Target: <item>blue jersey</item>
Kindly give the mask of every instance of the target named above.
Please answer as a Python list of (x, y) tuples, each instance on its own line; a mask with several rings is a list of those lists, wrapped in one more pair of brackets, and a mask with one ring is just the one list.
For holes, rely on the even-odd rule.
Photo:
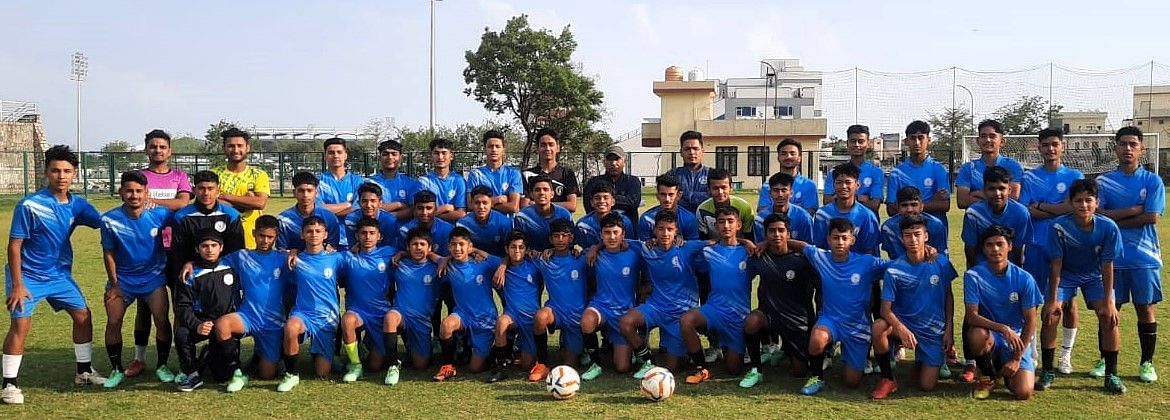
[[(905, 248), (902, 241), (900, 224), (903, 218), (902, 214), (896, 214), (881, 224), (881, 248), (886, 251), (888, 258), (892, 260), (897, 259), (905, 255)], [(946, 225), (939, 219), (927, 213), (921, 213), (922, 217), (926, 222), (926, 231), (928, 235), (927, 244), (936, 249), (939, 254), (948, 254), (948, 230)]]
[[(786, 213), (789, 219), (787, 227), (789, 232), (790, 239), (811, 243), (813, 242), (813, 218), (807, 210), (797, 205), (789, 205)], [(757, 213), (753, 221), (753, 241), (757, 244), (763, 243), (766, 239), (766, 228), (764, 225), (764, 220), (774, 212), (771, 206)]]
[[(1100, 187), (1099, 208), (1103, 210), (1110, 210), (1135, 206), (1142, 206), (1146, 214), (1162, 214), (1165, 207), (1165, 190), (1163, 182), (1159, 176), (1143, 168), (1139, 167), (1132, 175), (1128, 175), (1119, 170), (1113, 170), (1097, 177), (1096, 181)], [(1114, 261), (1115, 269), (1161, 269), (1162, 263), (1158, 234), (1153, 224), (1148, 224), (1138, 227), (1121, 228), (1123, 248), (1127, 250), (1124, 255)]]
[(59, 275), (63, 270), (67, 275), (72, 266), (73, 256), (70, 237), (77, 224), (98, 229), (101, 225), (101, 214), (83, 197), (69, 194), (67, 203), (61, 203), (46, 189), (41, 189), (36, 192), (20, 200), (15, 207), (10, 232), (10, 238), (23, 240), (21, 251), (21, 262), (22, 274), (25, 281), (35, 281), (48, 282), (59, 280)]
[(596, 285), (596, 291), (592, 298), (593, 303), (603, 306), (614, 313), (623, 313), (633, 308), (635, 303), (638, 276), (644, 267), (639, 253), (634, 249), (616, 252), (601, 249), (598, 253), (598, 257), (592, 270)]
[[(986, 200), (982, 200), (974, 204), (966, 210), (961, 236), (963, 243), (967, 246), (979, 248), (979, 240), (985, 230), (994, 225), (1000, 225), (1012, 229), (1014, 236), (1012, 242), (1013, 249), (1017, 250), (1029, 243), (1033, 234), (1030, 214), (1026, 207), (1014, 200), (1009, 199), (1001, 214), (995, 214), (991, 209)], [(982, 261), (986, 258), (980, 250), (978, 261)]]
[(865, 254), (878, 255), (878, 247), (880, 240), (880, 229), (877, 216), (874, 212), (859, 202), (855, 202), (851, 209), (847, 212), (840, 211), (834, 201), (817, 210), (813, 225), (813, 244), (824, 249), (828, 249), (829, 220), (839, 217), (849, 219), (854, 225), (855, 242), (851, 248), (853, 252)]
[[(682, 209), (676, 208), (677, 222), (677, 235), (686, 240), (696, 240), (700, 239), (700, 235), (698, 227), (698, 221), (694, 213), (686, 211), (677, 211)], [(653, 231), (655, 218), (662, 209), (660, 205), (648, 210), (640, 216), (636, 231), (639, 239), (643, 241), (648, 240), (654, 237)]]
[(524, 320), (532, 320), (540, 307), (543, 288), (543, 283), (540, 272), (535, 261), (526, 258), (520, 263), (506, 268), (505, 275), (505, 281), (502, 292), (505, 304), (505, 312), (515, 317), (520, 317)]
[[(574, 237), (576, 244), (580, 245), (583, 249), (587, 249), (592, 246), (601, 243), (601, 217), (597, 217), (596, 212), (592, 212), (578, 219), (576, 226), (576, 231)], [(623, 221), (623, 233), (625, 239), (637, 239), (634, 228), (628, 217), (623, 214), (614, 212), (620, 215)]]
[(436, 197), (436, 206), (441, 206), (450, 204), (457, 208), (466, 208), (467, 196), (467, 185), (463, 176), (455, 172), (451, 172), (445, 177), (441, 177), (432, 171), (417, 179), (421, 189), (430, 191), (434, 193)]
[(700, 204), (710, 198), (708, 186), (708, 173), (710, 168), (700, 164), (698, 170), (693, 171), (689, 168), (685, 166), (675, 168), (667, 173), (677, 177), (680, 181), (678, 206), (690, 212), (695, 212)]
[(360, 251), (356, 253), (347, 253), (344, 285), (346, 293), (345, 300), (347, 310), (375, 314), (385, 314), (391, 307), (389, 298), (390, 286), (390, 278), (388, 271), (392, 258), (398, 251), (393, 247), (377, 247), (369, 252)]
[[(1102, 280), (1101, 264), (1106, 261), (1114, 261), (1122, 257), (1124, 253), (1122, 246), (1121, 231), (1115, 222), (1105, 216), (1093, 214), (1092, 231), (1086, 231), (1078, 227), (1072, 214), (1055, 218), (1048, 236), (1047, 253), (1050, 259), (1062, 258), (1061, 283), (1079, 285)], [(1071, 258), (1064, 258), (1067, 254)]]
[(453, 259), (449, 261), (446, 273), (446, 279), (450, 282), (455, 302), (455, 311), (472, 319), (462, 319), (464, 325), (494, 326), (498, 315), (493, 295), (492, 276), (502, 260), (498, 257), (489, 255), (483, 262), (477, 262), (471, 258), (461, 263)]
[(904, 258), (892, 261), (884, 275), (881, 299), (892, 303), (892, 311), (913, 333), (940, 336), (945, 333), (946, 319), (945, 299), (951, 288), (952, 281), (957, 277), (957, 273), (946, 255), (939, 254), (934, 261), (926, 261), (915, 264)]
[[(905, 159), (890, 172), (887, 182), (885, 201), (888, 205), (896, 206), (897, 191), (904, 187), (912, 186), (918, 189), (924, 202), (931, 200), (940, 191), (946, 191), (948, 198), (951, 191), (949, 176), (947, 169), (928, 155), (921, 165), (915, 165), (910, 158)], [(944, 226), (948, 224), (946, 212), (934, 212), (933, 215), (943, 222)]]
[(656, 246), (652, 248), (639, 241), (631, 241), (630, 248), (636, 250), (646, 265), (652, 287), (652, 291), (646, 303), (669, 315), (680, 316), (688, 310), (698, 306), (698, 288), (694, 268), (701, 255), (702, 250), (706, 245), (706, 241), (688, 241), (680, 246), (674, 246), (665, 251)]
[(709, 272), (711, 273), (711, 290), (706, 303), (731, 319), (745, 319), (751, 309), (751, 294), (752, 276), (749, 276), (747, 268), (747, 249), (743, 246), (729, 246), (722, 244), (704, 247), (702, 254)]
[(839, 322), (850, 330), (852, 335), (868, 339), (871, 331), (871, 323), (869, 311), (872, 294), (872, 286), (880, 280), (889, 263), (871, 255), (851, 252), (845, 262), (835, 262), (830, 251), (819, 249), (813, 246), (805, 246), (803, 253), (821, 277), (821, 294), (823, 301), (820, 316)]
[[(819, 208), (820, 204), (817, 193), (818, 189), (816, 182), (807, 177), (802, 174), (797, 174), (791, 187), (790, 203), (805, 209), (815, 209)], [(770, 195), (770, 187), (766, 182), (760, 187), (757, 203), (757, 208), (771, 208), (774, 203)]]
[[(866, 160), (860, 166), (860, 177), (858, 180), (858, 187), (855, 192), (857, 197), (866, 197), (877, 200), (881, 202), (883, 198), (885, 177), (885, 174), (881, 168)], [(831, 196), (835, 194), (835, 189), (833, 181), (833, 173), (830, 169), (827, 180), (824, 185), (824, 195)]]
[[(302, 238), (302, 224), (306, 217), (302, 217), (295, 206), (283, 211), (276, 216), (279, 221), (279, 228), (276, 240), (276, 246), (281, 249), (292, 250), (301, 250), (305, 248), (305, 244)], [(315, 206), (310, 215), (319, 217), (325, 221), (326, 236), (325, 243), (336, 249), (340, 249), (348, 245), (342, 232), (336, 216), (322, 206)]]
[(291, 282), (296, 286), (296, 296), (293, 311), (321, 320), (336, 326), (340, 318), (340, 307), (338, 290), (339, 278), (345, 276), (346, 260), (346, 254), (341, 252), (325, 251), (314, 254), (303, 251), (297, 254), (295, 267), (291, 274)]
[[(1055, 171), (1049, 171), (1042, 166), (1027, 170), (1024, 175), (1019, 202), (1026, 207), (1041, 203), (1050, 204), (1059, 204), (1065, 202), (1068, 198), (1068, 189), (1075, 180), (1084, 179), (1084, 175), (1080, 171), (1062, 165)], [(1033, 234), (1031, 244), (1042, 246), (1048, 244), (1048, 234), (1055, 218), (1033, 219)]]
[(586, 267), (584, 254), (576, 256), (569, 255), (555, 255), (546, 260), (542, 258), (537, 260), (537, 266), (544, 281), (548, 296), (545, 305), (552, 308), (556, 317), (563, 320), (574, 319), (579, 319), (586, 306)]
[[(432, 222), (430, 232), (432, 236), (431, 240), (432, 252), (444, 256), (449, 255), (448, 244), (450, 235), (453, 225), (441, 219), (435, 218)], [(408, 250), (406, 239), (410, 230), (420, 225), (417, 219), (413, 219), (398, 227), (397, 249)]]
[(437, 286), (439, 278), (437, 274), (437, 264), (427, 259), (419, 262), (404, 257), (392, 271), (391, 278), (395, 289), (394, 302), (394, 307), (404, 318), (422, 320), (429, 323), (437, 300)]
[(382, 189), (382, 198), (385, 203), (400, 202), (406, 205), (413, 205), (413, 195), (420, 190), (420, 186), (417, 180), (403, 173), (398, 173), (393, 177), (387, 178), (380, 172), (368, 178), (368, 180), (377, 183)]
[[(983, 176), (984, 172), (988, 166), (981, 157), (965, 163), (960, 168), (955, 183), (957, 188), (967, 188), (971, 191), (980, 191), (984, 189)], [(1019, 162), (1014, 159), (1000, 155), (997, 158), (994, 166), (1001, 166), (1009, 172), (1012, 178), (1012, 183), (1021, 183), (1024, 178), (1024, 172), (1022, 167)]]
[(466, 181), (466, 189), (469, 193), (474, 187), (482, 185), (490, 187), (494, 196), (505, 196), (511, 194), (522, 194), (523, 184), (523, 179), (520, 172), (517, 168), (507, 165), (503, 165), (498, 169), (494, 170), (486, 166), (476, 168), (469, 172)]
[(985, 263), (981, 263), (966, 272), (964, 276), (964, 301), (966, 305), (978, 305), (980, 315), (994, 322), (1008, 326), (1016, 335), (1020, 334), (1024, 325), (1024, 311), (1030, 308), (1035, 308), (1043, 303), (1043, 297), (1034, 278), (1023, 269), (1009, 262), (1004, 275), (995, 275)]
[(346, 172), (346, 174), (339, 179), (331, 173), (327, 171), (317, 175), (319, 180), (318, 191), (318, 199), (326, 204), (337, 204), (341, 203), (354, 204), (358, 201), (358, 196), (357, 192), (361, 185), (366, 182), (365, 178), (350, 172)]
[(127, 290), (150, 291), (165, 284), (165, 273), (166, 257), (163, 249), (161, 232), (171, 218), (171, 212), (165, 208), (159, 207), (144, 210), (137, 218), (131, 216), (122, 205), (108, 211), (102, 216), (101, 241), (102, 248), (113, 253), (117, 277), (120, 285)]
[(469, 230), (474, 247), (490, 254), (503, 257), (508, 236), (513, 227), (513, 221), (511, 217), (495, 210), (490, 210), (486, 223), (477, 222), (475, 213), (468, 213), (456, 222), (456, 226), (461, 226)]
[(240, 280), (243, 296), (240, 311), (259, 315), (270, 327), (279, 328), (284, 322), (284, 296), (290, 280), (286, 269), (288, 256), (288, 252), (276, 250), (265, 252), (245, 249), (228, 254), (221, 260), (221, 264), (231, 267)]
[[(378, 209), (375, 218), (378, 222), (378, 226), (382, 236), (377, 245), (380, 246), (393, 246), (398, 244), (398, 236), (399, 218), (393, 213)], [(346, 244), (350, 246), (358, 245), (357, 234), (357, 224), (365, 215), (359, 210), (347, 214), (343, 222), (345, 230)]]
[(572, 216), (570, 212), (562, 207), (556, 205), (552, 205), (552, 214), (547, 218), (541, 215), (537, 209), (537, 205), (531, 205), (524, 208), (514, 216), (514, 224), (515, 228), (525, 233), (528, 248), (538, 251), (542, 251), (551, 247), (549, 240), (549, 224), (552, 220), (561, 219), (572, 221)]

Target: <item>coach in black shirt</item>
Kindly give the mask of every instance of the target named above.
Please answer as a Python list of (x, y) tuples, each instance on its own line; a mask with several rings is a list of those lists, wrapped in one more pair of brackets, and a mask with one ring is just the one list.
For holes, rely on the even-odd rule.
[(536, 166), (526, 169), (523, 174), (526, 192), (528, 188), (528, 180), (539, 175), (545, 175), (553, 181), (553, 203), (566, 209), (571, 213), (577, 210), (577, 198), (580, 194), (580, 189), (575, 173), (570, 169), (558, 164), (557, 160), (560, 149), (558, 134), (553, 129), (545, 128), (538, 131), (536, 135), (538, 142), (538, 152), (539, 160)]
[(583, 201), (586, 213), (593, 212), (591, 200), (592, 194), (601, 183), (607, 183), (613, 186), (615, 199), (615, 208), (621, 212), (632, 221), (638, 221), (638, 209), (641, 204), (641, 183), (637, 178), (624, 173), (626, 152), (621, 146), (615, 145), (608, 148), (605, 155), (605, 173), (591, 178), (585, 183)]

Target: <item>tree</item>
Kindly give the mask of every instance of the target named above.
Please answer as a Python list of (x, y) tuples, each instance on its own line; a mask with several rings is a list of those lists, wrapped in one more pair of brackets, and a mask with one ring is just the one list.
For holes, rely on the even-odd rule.
[(238, 128), (242, 126), (238, 122), (221, 119), (220, 121), (210, 124), (205, 134), (206, 141), (203, 152), (208, 153), (222, 153), (222, 139), (221, 134), (226, 131), (232, 128)]
[(932, 140), (931, 151), (932, 157), (941, 162), (948, 162), (952, 153), (957, 155), (961, 153), (964, 136), (971, 136), (975, 134), (972, 112), (966, 108), (947, 108), (937, 114), (932, 113), (927, 120), (932, 132)]
[(993, 113), (993, 117), (1004, 125), (1005, 134), (1036, 134), (1042, 129), (1049, 126), (1058, 112), (1064, 107), (1060, 105), (1053, 105), (1047, 100), (1040, 96), (1023, 96), (1016, 101), (1001, 107)]
[(465, 171), (483, 164), (482, 157), (482, 136), (484, 132), (494, 129), (504, 133), (505, 141), (505, 150), (509, 151), (505, 158), (505, 164), (518, 165), (522, 164), (522, 157), (516, 151), (523, 147), (524, 141), (519, 133), (493, 122), (485, 122), (481, 124), (464, 123), (454, 127), (436, 126), (433, 132), (428, 128), (417, 128), (401, 127), (395, 129), (398, 141), (402, 143), (405, 155), (402, 166), (413, 175), (423, 174), (430, 169), (429, 143), (436, 138), (444, 138), (452, 141), (454, 149), (453, 171)]
[(140, 168), (139, 160), (142, 156), (140, 150), (137, 150), (127, 142), (123, 140), (114, 140), (103, 145), (100, 150), (100, 159), (101, 165), (106, 166), (110, 172), (110, 176), (115, 182), (122, 172), (131, 170), (135, 170)]
[(567, 26), (558, 35), (546, 29), (531, 29), (526, 14), (510, 18), (502, 31), (496, 32), (486, 27), (477, 51), (466, 51), (465, 56), (468, 66), (463, 72), (465, 81), (469, 86), (463, 93), (482, 103), (486, 109), (499, 115), (508, 114), (517, 121), (523, 131), (525, 141), (521, 164), (526, 167), (536, 141), (533, 134), (541, 128), (548, 127), (559, 131), (564, 151), (599, 152), (604, 146), (598, 147), (600, 139), (607, 138), (591, 127), (603, 117), (603, 94), (596, 88), (594, 80), (580, 73), (580, 69), (571, 62), (571, 57), (577, 46), (575, 39)]
[(208, 142), (204, 139), (197, 138), (190, 135), (186, 135), (173, 139), (171, 143), (172, 154), (200, 154), (208, 151)]

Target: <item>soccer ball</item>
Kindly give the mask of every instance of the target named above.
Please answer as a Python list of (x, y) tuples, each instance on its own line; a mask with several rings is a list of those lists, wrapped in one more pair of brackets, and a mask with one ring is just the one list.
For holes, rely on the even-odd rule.
[(675, 389), (675, 380), (673, 375), (668, 369), (660, 367), (656, 367), (649, 370), (643, 378), (641, 382), (641, 393), (651, 400), (656, 402), (664, 400), (672, 396)]
[(561, 365), (553, 368), (547, 376), (546, 381), (546, 389), (555, 399), (562, 400), (571, 398), (576, 395), (580, 388), (581, 381), (578, 372), (570, 366), (565, 365)]

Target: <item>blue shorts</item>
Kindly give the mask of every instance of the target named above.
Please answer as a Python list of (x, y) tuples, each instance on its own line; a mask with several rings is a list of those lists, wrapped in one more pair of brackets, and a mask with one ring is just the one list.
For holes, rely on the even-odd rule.
[(728, 314), (710, 304), (706, 304), (699, 307), (698, 309), (706, 319), (709, 341), (711, 336), (718, 336), (718, 342), (720, 346), (725, 348), (734, 353), (741, 354), (745, 354), (746, 348), (745, 340), (743, 332), (745, 317)]
[(830, 335), (831, 341), (841, 343), (842, 349), (841, 359), (845, 362), (847, 366), (857, 371), (864, 371), (866, 364), (870, 346), (870, 337), (871, 331), (848, 328), (844, 323), (828, 317), (819, 316), (814, 328), (824, 328)]
[(1033, 276), (1041, 292), (1042, 297), (1046, 297), (1047, 291), (1049, 290), (1050, 264), (1049, 257), (1043, 246), (1029, 244), (1024, 251), (1024, 263), (1022, 268), (1027, 272)]
[(658, 328), (660, 336), (660, 347), (665, 349), (669, 355), (680, 357), (685, 357), (687, 354), (686, 349), (681, 337), (680, 324), (679, 322), (681, 315), (675, 316), (662, 311), (649, 304), (642, 304), (635, 308), (643, 316), (647, 333), (654, 328)]
[[(994, 341), (994, 345), (992, 351), (993, 361), (999, 367), (1014, 358), (1014, 352), (1002, 334), (992, 331), (991, 333)], [(1025, 343), (1028, 347), (1024, 350), (1019, 367), (1020, 370), (1034, 371), (1035, 367), (1033, 356), (1034, 350), (1032, 343)]]
[(510, 317), (515, 326), (516, 342), (522, 354), (535, 355), (536, 349), (535, 340), (533, 331), (534, 327), (534, 317), (521, 315), (511, 311), (505, 307), (504, 314)]
[(619, 345), (624, 346), (628, 345), (620, 330), (620, 319), (627, 311), (616, 311), (609, 307), (599, 302), (593, 301), (587, 306), (586, 311), (593, 310), (599, 315), (599, 329), (604, 326), (604, 333), (607, 340), (613, 345)]
[(270, 321), (264, 321), (262, 317), (246, 310), (242, 310), (236, 313), (240, 318), (244, 328), (245, 335), (253, 337), (255, 347), (254, 351), (259, 354), (266, 361), (275, 363), (281, 360), (283, 340), (283, 325)]
[(385, 342), (383, 334), (383, 329), (385, 313), (378, 315), (376, 310), (366, 310), (363, 308), (355, 308), (347, 311), (347, 313), (354, 313), (361, 321), (362, 328), (365, 332), (363, 340), (370, 350), (379, 354), (384, 354)]
[(485, 359), (489, 356), (494, 338), (494, 321), (489, 323), (477, 321), (474, 317), (465, 316), (457, 310), (451, 313), (451, 315), (458, 317), (465, 333), (469, 336), (474, 356)]
[[(11, 314), (12, 319), (26, 318), (31, 317), (40, 301), (47, 300), (54, 311), (87, 309), (88, 305), (79, 287), (70, 274), (66, 272), (62, 272), (50, 279), (44, 280), (34, 279), (25, 272), (24, 279), (24, 284), (31, 298), (23, 303), (23, 310), (14, 310)], [(6, 268), (6, 296), (11, 294), (12, 284), (10, 272)]]
[(1079, 285), (1069, 285), (1067, 281), (1062, 280), (1060, 286), (1057, 291), (1057, 297), (1060, 302), (1068, 302), (1078, 295), (1078, 289), (1082, 292), (1086, 303), (1104, 300), (1105, 294), (1103, 281), (1099, 280), (1097, 281), (1083, 282)]
[(433, 349), (432, 336), (433, 330), (430, 318), (412, 318), (404, 315), (396, 309), (391, 309), (391, 311), (399, 312), (402, 317), (402, 323), (399, 328), (404, 337), (405, 344), (412, 356), (427, 359), (431, 357)]
[(1132, 301), (1136, 305), (1145, 305), (1156, 304), (1162, 300), (1162, 294), (1160, 280), (1160, 275), (1158, 269), (1114, 269), (1114, 284), (1116, 303), (1119, 306)]
[[(144, 285), (130, 285), (120, 281), (118, 286), (125, 302), (128, 306), (136, 301), (143, 305), (147, 304), (151, 295), (158, 289), (166, 285), (165, 277), (161, 275), (156, 280)], [(107, 283), (104, 290), (109, 291), (109, 285)]]
[(336, 323), (331, 323), (323, 319), (319, 316), (309, 315), (295, 310), (290, 313), (290, 318), (295, 317), (299, 318), (302, 322), (305, 328), (305, 335), (311, 340), (310, 353), (321, 357), (327, 360), (332, 360), (335, 354), (335, 343), (337, 331), (337, 327)]
[[(928, 367), (941, 367), (944, 362), (944, 355), (945, 351), (941, 335), (936, 335), (926, 331), (910, 330), (914, 334), (917, 342), (917, 346), (915, 350), (915, 362)], [(891, 338), (896, 338), (896, 335), (892, 335)]]

